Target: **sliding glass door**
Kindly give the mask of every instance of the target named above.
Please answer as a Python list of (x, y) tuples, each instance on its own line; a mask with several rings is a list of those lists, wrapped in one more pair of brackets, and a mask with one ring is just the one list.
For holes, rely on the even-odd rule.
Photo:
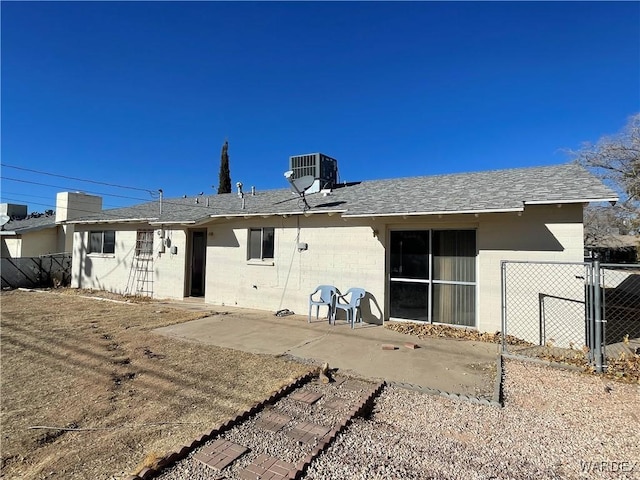
[(390, 232), (390, 317), (396, 318), (457, 325), (476, 326), (476, 236), (474, 230), (399, 230)]
[(430, 231), (391, 231), (390, 258), (390, 265), (391, 279), (389, 291), (391, 300), (390, 305), (390, 311), (391, 317), (429, 321), (430, 289)]

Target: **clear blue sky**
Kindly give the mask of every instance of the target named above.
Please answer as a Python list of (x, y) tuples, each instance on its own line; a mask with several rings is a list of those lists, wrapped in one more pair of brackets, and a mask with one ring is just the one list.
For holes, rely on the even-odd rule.
[[(506, 2), (484, 3), (444, 2), (288, 2), (1, 2), (1, 103), (2, 163), (56, 174), (152, 190), (163, 189), (167, 197), (217, 192), (221, 146), (228, 137), (232, 181), (259, 189), (284, 188), (289, 156), (320, 151), (337, 159), (341, 181), (349, 181), (564, 163), (571, 159), (562, 151), (619, 131), (629, 116), (640, 110), (640, 2)], [(56, 192), (67, 189), (103, 193), (105, 207), (139, 203), (113, 194), (150, 200), (149, 194), (27, 172), (3, 166), (1, 202), (28, 203), (30, 212), (53, 208)]]

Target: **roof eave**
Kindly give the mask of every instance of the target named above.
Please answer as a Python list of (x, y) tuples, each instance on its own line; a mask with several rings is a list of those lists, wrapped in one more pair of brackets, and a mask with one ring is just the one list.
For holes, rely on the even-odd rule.
[(315, 210), (312, 209), (304, 211), (296, 211), (274, 212), (249, 213), (217, 214), (213, 214), (208, 217), (212, 219), (223, 218), (229, 219), (234, 218), (247, 218), (256, 217), (277, 216), (286, 216), (303, 215), (308, 216), (312, 214), (337, 214), (346, 212), (346, 210)]
[(589, 198), (573, 199), (551, 200), (536, 200), (524, 201), (524, 205), (543, 205), (566, 204), (584, 203), (601, 202), (618, 202), (620, 197), (606, 197), (604, 198)]
[(192, 220), (186, 221), (165, 221), (157, 220), (157, 219), (153, 221), (149, 221), (149, 225), (155, 226), (176, 225), (193, 225), (198, 224), (205, 223), (208, 219), (196, 221)]
[(69, 224), (103, 224), (126, 223), (145, 223), (143, 222), (152, 223), (153, 221), (157, 221), (157, 218), (132, 218), (110, 219), (81, 220), (74, 220), (66, 222)]
[(342, 217), (356, 218), (373, 217), (398, 217), (419, 216), (442, 215), (465, 214), (497, 213), (521, 212), (524, 211), (524, 207), (516, 207), (514, 208), (488, 209), (476, 209), (448, 211), (434, 211), (412, 212), (379, 213), (346, 214)]
[[(51, 228), (54, 228), (58, 226), (57, 224), (49, 224), (45, 225), (42, 225), (30, 227), (21, 228), (16, 230), (6, 231), (2, 231), (3, 234), (8, 235), (8, 234), (15, 235), (22, 235), (22, 234), (34, 232)], [(11, 233), (4, 233), (9, 232)]]

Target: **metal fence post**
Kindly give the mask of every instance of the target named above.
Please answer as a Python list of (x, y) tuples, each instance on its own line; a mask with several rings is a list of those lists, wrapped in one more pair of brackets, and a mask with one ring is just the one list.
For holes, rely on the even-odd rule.
[(585, 265), (585, 307), (587, 335), (587, 342), (589, 362), (594, 365), (595, 361), (595, 321), (594, 306), (593, 302), (595, 285), (593, 273), (593, 265)]
[(602, 307), (601, 299), (602, 294), (600, 264), (597, 260), (593, 262), (594, 300), (595, 337), (595, 355), (596, 371), (601, 374), (604, 370), (603, 363), (603, 351), (602, 347), (603, 339), (603, 330)]
[(506, 346), (507, 326), (506, 313), (507, 315), (506, 298), (506, 261), (502, 260), (501, 263), (501, 296), (502, 310), (501, 314), (502, 316), (501, 320), (502, 326), (502, 353), (507, 353)]
[(546, 341), (545, 327), (544, 304), (544, 300), (545, 294), (541, 293), (538, 293), (538, 300), (539, 322), (539, 345), (545, 345)]

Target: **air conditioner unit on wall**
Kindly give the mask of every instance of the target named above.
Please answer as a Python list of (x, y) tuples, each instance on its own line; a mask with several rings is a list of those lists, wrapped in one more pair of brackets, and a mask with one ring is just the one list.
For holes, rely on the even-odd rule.
[(292, 177), (295, 179), (310, 175), (316, 179), (315, 183), (305, 192), (310, 193), (318, 192), (324, 189), (329, 189), (338, 183), (338, 177), (337, 160), (321, 153), (310, 154), (291, 156), (289, 162), (289, 168), (293, 173)]

